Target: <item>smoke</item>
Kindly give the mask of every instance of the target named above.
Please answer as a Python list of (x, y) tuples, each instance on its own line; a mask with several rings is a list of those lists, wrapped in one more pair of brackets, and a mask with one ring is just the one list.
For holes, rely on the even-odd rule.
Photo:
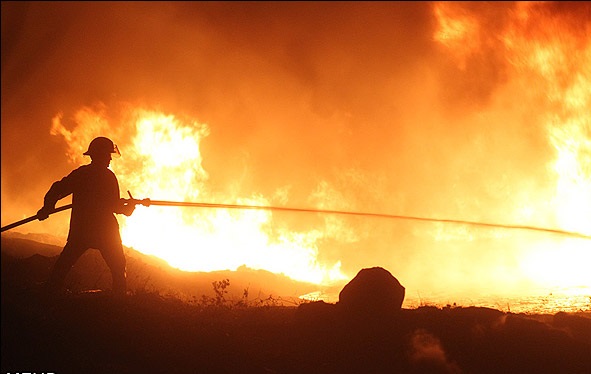
[[(588, 25), (589, 5), (584, 3), (489, 3), (373, 2), (365, 3), (286, 2), (2, 2), (2, 225), (36, 213), (50, 184), (70, 171), (64, 137), (50, 135), (52, 118), (61, 113), (64, 127), (74, 131), (76, 114), (81, 108), (99, 106), (115, 119), (122, 103), (184, 116), (208, 125), (210, 133), (200, 144), (210, 190), (237, 197), (261, 195), (288, 205), (482, 221), (550, 226), (556, 223), (546, 201), (553, 199), (553, 181), (547, 167), (555, 155), (542, 120), (550, 109), (538, 101), (547, 91), (531, 87), (528, 72), (518, 70), (507, 36), (511, 27), (522, 27), (521, 34), (535, 38), (537, 17), (566, 23), (565, 35), (585, 40), (584, 29), (570, 27), (582, 20)], [(449, 284), (465, 287), (466, 278), (474, 288), (484, 287), (501, 272), (503, 286), (518, 280), (517, 251), (520, 244), (532, 240), (532, 236), (480, 229), (349, 218), (326, 217), (325, 227), (354, 227), (348, 238), (333, 236), (319, 252), (320, 261), (342, 260), (344, 271), (354, 274), (361, 267), (384, 265), (404, 283), (424, 289), (441, 284), (434, 273), (452, 279)], [(65, 233), (68, 217), (27, 226), (24, 230)], [(303, 226), (317, 222), (308, 218), (285, 217)], [(490, 276), (480, 278), (482, 266), (494, 267)], [(115, 139), (125, 153), (125, 139)]]
[(414, 364), (413, 371), (422, 373), (433, 372), (440, 373), (459, 374), (463, 372), (456, 363), (449, 360), (438, 338), (434, 336), (427, 331), (422, 329), (414, 332), (410, 338), (411, 350), (409, 354), (410, 361)]

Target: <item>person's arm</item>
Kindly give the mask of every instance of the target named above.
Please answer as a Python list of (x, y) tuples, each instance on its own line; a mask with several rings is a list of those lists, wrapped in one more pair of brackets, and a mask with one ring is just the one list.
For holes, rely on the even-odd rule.
[(47, 219), (50, 214), (55, 210), (55, 204), (61, 199), (71, 194), (72, 192), (71, 186), (71, 182), (73, 177), (71, 172), (69, 175), (63, 178), (59, 181), (54, 182), (46, 194), (44, 198), (44, 204), (42, 208), (37, 212), (37, 216), (40, 221)]
[(115, 176), (114, 180), (114, 184), (115, 188), (114, 188), (116, 199), (115, 206), (113, 210), (115, 214), (122, 214), (126, 216), (131, 216), (135, 209), (136, 204), (129, 200), (120, 197), (120, 193), (119, 184), (117, 179)]

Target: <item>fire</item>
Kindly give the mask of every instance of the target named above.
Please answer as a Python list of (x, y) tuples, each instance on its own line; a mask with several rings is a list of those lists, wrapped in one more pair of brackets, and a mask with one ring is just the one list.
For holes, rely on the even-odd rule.
[(463, 12), (461, 8), (448, 7), (443, 4), (438, 4), (434, 9), (435, 15), (439, 23), (439, 28), (433, 38), (454, 53), (454, 57), (458, 62), (459, 69), (465, 68), (466, 60), (477, 48), (479, 41), (478, 35), (479, 27), (477, 20), (466, 12)]
[[(550, 216), (540, 222), (549, 227), (591, 235), (591, 120), (589, 116), (591, 105), (591, 24), (579, 24), (567, 14), (557, 15), (544, 9), (544, 4), (526, 2), (517, 5), (513, 10), (511, 21), (498, 36), (490, 37), (489, 44), (496, 43), (497, 50), (503, 50), (512, 81), (519, 89), (519, 100), (536, 109), (528, 115), (538, 122), (554, 152), (554, 158), (547, 166), (548, 173), (553, 176), (555, 187), (552, 201), (537, 201), (538, 211), (546, 213), (545, 207), (550, 206)], [(575, 288), (584, 293), (591, 293), (591, 273), (587, 269), (591, 261), (591, 246), (588, 239), (552, 238), (539, 238), (523, 243), (525, 250), (520, 259), (520, 267), (523, 273), (538, 286), (547, 287)], [(458, 4), (437, 3), (435, 11), (440, 24), (435, 39), (451, 51), (460, 69), (465, 65), (465, 58), (484, 46), (470, 42), (478, 32), (471, 17), (458, 11)], [(531, 207), (525, 207), (513, 214), (517, 218), (532, 217)], [(528, 195), (537, 197), (537, 191), (531, 190)]]
[[(124, 245), (165, 260), (172, 266), (185, 271), (197, 271), (234, 270), (243, 265), (255, 269), (263, 269), (276, 273), (282, 273), (294, 279), (319, 284), (326, 284), (347, 278), (340, 270), (340, 261), (330, 265), (322, 264), (317, 260), (318, 251), (317, 242), (326, 235), (320, 229), (307, 232), (294, 232), (284, 229), (273, 228), (273, 218), (271, 212), (262, 210), (233, 210), (152, 206), (148, 207), (138, 206), (132, 217), (119, 217)], [(70, 157), (77, 162), (88, 162), (80, 157), (81, 151), (94, 136), (113, 133), (110, 129), (117, 128), (122, 140), (125, 132), (129, 134), (129, 142), (119, 143), (123, 156), (111, 163), (111, 167), (118, 177), (121, 188), (129, 190), (137, 198), (149, 197), (155, 200), (202, 202), (211, 202), (216, 195), (207, 189), (208, 175), (202, 166), (200, 142), (209, 135), (208, 126), (194, 121), (184, 122), (172, 115), (136, 108), (128, 108), (123, 121), (115, 126), (110, 123), (102, 106), (97, 111), (87, 107), (79, 111), (75, 117), (78, 126), (71, 132), (61, 123), (61, 115), (54, 117), (52, 133), (62, 135), (68, 140)], [(270, 205), (268, 199), (260, 197), (236, 198), (227, 197), (216, 203), (228, 203), (248, 205)], [(119, 139), (116, 133), (112, 138)]]
[[(550, 11), (546, 2), (507, 3), (499, 6), (483, 3), (437, 2), (432, 12), (437, 25), (432, 40), (442, 49), (446, 69), (466, 79), (466, 97), (486, 91), (478, 102), (478, 112), (466, 114), (467, 124), (476, 117), (492, 129), (496, 121), (503, 122), (503, 129), (517, 130), (506, 135), (542, 134), (539, 147), (545, 154), (543, 178), (523, 181), (509, 173), (484, 179), (487, 184), (481, 195), (463, 196), (472, 186), (461, 189), (459, 200), (448, 218), (469, 219), (492, 210), (502, 211), (501, 223), (545, 227), (591, 235), (591, 120), (588, 114), (591, 106), (591, 52), (590, 23), (581, 23), (564, 11)], [(284, 274), (292, 278), (324, 285), (349, 278), (342, 273), (340, 261), (320, 261), (320, 244), (334, 238), (353, 243), (360, 237), (375, 235), (377, 223), (366, 230), (353, 230), (332, 217), (326, 219), (324, 227), (297, 231), (278, 225), (271, 211), (139, 206), (131, 218), (120, 217), (124, 244), (141, 252), (162, 258), (179, 269), (193, 271), (235, 269), (242, 265)], [(140, 107), (124, 107), (121, 118), (112, 118), (103, 105), (92, 108), (82, 108), (74, 116), (74, 129), (65, 127), (61, 113), (55, 116), (51, 132), (64, 138), (68, 144), (68, 155), (75, 165), (88, 162), (82, 155), (92, 137), (107, 134), (119, 144), (123, 156), (110, 165), (119, 178), (123, 196), (129, 189), (135, 197), (162, 200), (254, 205), (276, 205), (272, 198), (287, 202), (287, 187), (271, 197), (262, 195), (246, 196), (211, 190), (208, 171), (204, 167), (201, 145), (209, 135), (209, 127), (193, 119)], [(454, 249), (443, 264), (433, 260), (436, 275), (426, 269), (422, 248), (395, 242), (391, 253), (378, 259), (386, 267), (395, 263), (412, 280), (429, 279), (445, 288), (450, 284), (465, 286), (466, 279), (510, 289), (515, 285), (568, 288), (589, 294), (591, 290), (591, 275), (585, 268), (591, 261), (590, 240), (543, 235), (514, 236), (500, 229), (493, 232), (441, 224), (429, 232), (422, 226), (413, 226), (407, 230), (421, 243), (426, 235), (442, 248)], [(478, 134), (477, 145), (451, 151), (452, 166), (442, 165), (441, 170), (462, 171), (464, 165), (477, 170), (482, 159), (493, 164), (497, 155), (481, 155), (491, 149), (518, 148), (517, 141), (488, 145), (487, 131)], [(502, 261), (490, 254), (506, 243), (511, 251)], [(328, 210), (348, 201), (344, 194), (329, 202)], [(472, 80), (486, 87), (482, 90), (470, 90)], [(372, 187), (369, 178), (364, 191), (355, 191), (362, 195)], [(357, 265), (374, 259), (357, 257)], [(379, 199), (392, 199), (391, 189)], [(330, 187), (320, 183), (321, 196)], [(395, 241), (399, 238), (380, 238), (375, 241)], [(463, 118), (454, 118), (453, 122), (461, 125)], [(496, 172), (506, 166), (495, 164)], [(459, 176), (459, 184), (469, 177)], [(420, 215), (432, 212), (415, 212)]]
[[(518, 35), (513, 35), (511, 46), (523, 50), (517, 67), (526, 70), (538, 78), (538, 85), (543, 88), (549, 110), (543, 121), (551, 144), (555, 150), (555, 159), (549, 167), (555, 174), (556, 184), (554, 201), (556, 226), (564, 229), (591, 235), (591, 121), (588, 116), (591, 105), (591, 41), (588, 31), (585, 38), (581, 39), (574, 33), (565, 32), (569, 26), (549, 19), (535, 27), (535, 39), (526, 40)], [(564, 288), (581, 286), (582, 292), (591, 291), (591, 273), (586, 269), (591, 262), (591, 247), (588, 240), (565, 239), (559, 242), (537, 244), (523, 260), (524, 271), (545, 286), (553, 285)]]

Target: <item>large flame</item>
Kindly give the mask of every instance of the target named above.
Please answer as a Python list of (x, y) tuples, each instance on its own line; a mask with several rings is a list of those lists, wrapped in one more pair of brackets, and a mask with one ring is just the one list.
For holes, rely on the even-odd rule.
[[(568, 13), (557, 16), (535, 1), (518, 4), (506, 28), (498, 30), (479, 28), (476, 16), (454, 3), (438, 3), (434, 10), (440, 24), (434, 39), (449, 50), (460, 69), (465, 69), (467, 58), (492, 45), (505, 53), (508, 73), (514, 92), (504, 91), (503, 95), (508, 98), (512, 97), (535, 110), (527, 120), (537, 121), (539, 129), (547, 133), (548, 141), (556, 154), (547, 166), (547, 170), (555, 184), (554, 195), (551, 201), (537, 200), (533, 206), (519, 206), (511, 215), (516, 222), (534, 220), (538, 225), (591, 235), (591, 120), (589, 116), (591, 105), (591, 23), (578, 24), (576, 17), (571, 18)], [(591, 290), (591, 273), (587, 270), (591, 262), (591, 246), (588, 239), (558, 238), (532, 238), (521, 245), (524, 250), (518, 264), (524, 274), (539, 287), (557, 287), (577, 293), (589, 294)], [(531, 196), (545, 196), (533, 189), (526, 192)], [(545, 220), (533, 217), (536, 212)], [(497, 35), (490, 32), (500, 31)]]
[[(530, 130), (544, 149), (544, 177), (531, 182), (509, 173), (491, 177), (482, 172), (476, 175), (488, 185), (458, 190), (457, 205), (439, 214), (461, 219), (494, 217), (500, 223), (545, 227), (591, 235), (591, 125), (589, 115), (591, 104), (591, 23), (576, 23), (581, 18), (548, 11), (546, 3), (528, 2), (498, 8), (485, 4), (483, 13), (477, 3), (438, 2), (433, 7), (436, 26), (432, 39), (442, 51), (442, 59), (454, 66), (453, 74), (475, 84), (466, 83), (464, 96), (479, 95), (482, 110), (468, 111), (452, 122), (469, 126), (478, 121), (493, 129), (496, 120), (521, 137)], [(202, 270), (235, 269), (241, 265), (285, 274), (295, 279), (325, 284), (351, 277), (343, 274), (340, 261), (321, 260), (320, 248), (332, 239), (352, 244), (380, 233), (379, 224), (351, 227), (335, 217), (328, 217), (316, 229), (298, 230), (279, 224), (271, 211), (235, 210), (139, 206), (133, 216), (120, 219), (124, 243), (142, 252), (155, 255), (184, 270)], [(60, 114), (55, 117), (52, 133), (62, 135), (69, 145), (68, 154), (74, 164), (88, 162), (80, 156), (94, 136), (107, 134), (118, 143), (124, 155), (110, 165), (119, 177), (123, 196), (129, 189), (136, 198), (164, 200), (257, 205), (275, 205), (287, 202), (285, 190), (271, 196), (256, 195), (250, 196), (212, 190), (200, 147), (210, 134), (208, 126), (193, 119), (140, 106), (125, 106), (119, 119), (110, 117), (105, 106), (79, 109), (74, 118), (75, 128), (67, 129)], [(407, 277), (402, 281), (416, 286), (428, 279), (443, 286), (494, 283), (498, 289), (513, 290), (524, 284), (542, 287), (561, 287), (583, 295), (591, 293), (591, 273), (585, 269), (591, 261), (589, 239), (541, 235), (512, 236), (503, 230), (478, 231), (461, 226), (439, 224), (434, 226), (413, 226), (404, 232), (419, 242), (428, 236), (440, 247), (453, 251), (425, 265), (424, 258), (434, 254), (416, 246), (407, 251), (405, 241), (375, 245), (403, 247), (378, 258), (378, 265), (402, 264), (397, 272)], [(452, 151), (440, 174), (462, 172), (467, 168), (480, 169), (482, 161), (503, 171), (506, 160), (495, 161), (496, 154), (485, 154), (489, 149), (519, 148), (521, 140), (505, 139), (485, 150), (488, 132), (484, 131), (474, 143)], [(337, 199), (317, 199), (318, 208), (335, 209), (351, 196), (319, 181), (319, 192)], [(371, 177), (355, 186), (361, 196), (373, 188)], [(397, 199), (386, 182), (385, 192), (376, 187), (381, 199)], [(510, 254), (505, 262), (489, 253), (494, 251)], [(364, 262), (359, 254), (354, 265), (376, 263), (373, 258)], [(417, 166), (423, 162), (421, 153), (411, 153)], [(392, 236), (374, 240), (388, 242)], [(424, 188), (431, 194), (442, 191)], [(426, 136), (417, 130), (417, 139)], [(437, 200), (430, 196), (425, 196), (425, 201)], [(445, 264), (434, 263), (445, 258)]]
[[(555, 150), (555, 158), (549, 167), (556, 177), (555, 195), (551, 205), (555, 208), (555, 226), (568, 230), (591, 235), (591, 120), (589, 116), (591, 105), (591, 35), (588, 23), (583, 27), (583, 35), (587, 36), (581, 40), (575, 33), (564, 33), (569, 27), (567, 22), (549, 18), (530, 26), (529, 38), (516, 34), (508, 35), (510, 48), (520, 50), (521, 58), (515, 62), (516, 66), (537, 78), (537, 83), (542, 95), (538, 99), (550, 109), (541, 118), (551, 143)], [(591, 261), (591, 246), (588, 240), (565, 239), (561, 241), (535, 244), (523, 262), (525, 272), (544, 285), (555, 285), (563, 287), (580, 287), (587, 293), (591, 291), (591, 273), (587, 269)], [(525, 15), (524, 24), (529, 24)]]
[[(340, 270), (340, 261), (328, 266), (317, 261), (318, 250), (317, 242), (326, 236), (330, 230), (314, 230), (306, 232), (296, 232), (272, 226), (272, 212), (263, 210), (231, 210), (198, 208), (153, 206), (149, 207), (139, 206), (130, 218), (120, 217), (123, 244), (145, 253), (160, 257), (176, 268), (188, 271), (234, 270), (243, 265), (255, 269), (261, 269), (284, 274), (294, 279), (319, 284), (328, 284), (347, 278)], [(208, 173), (202, 168), (202, 160), (199, 145), (209, 132), (207, 125), (193, 121), (186, 123), (172, 115), (136, 108), (128, 108), (122, 123), (112, 127), (102, 107), (81, 109), (75, 117), (79, 126), (71, 132), (62, 124), (60, 114), (54, 118), (52, 133), (64, 135), (70, 146), (69, 155), (76, 162), (83, 163), (89, 161), (81, 159), (82, 149), (94, 136), (112, 132), (110, 128), (125, 129), (120, 132), (115, 131), (114, 140), (126, 133), (130, 140), (119, 145), (124, 156), (112, 162), (111, 167), (119, 177), (120, 186), (129, 190), (134, 197), (181, 202), (208, 202), (257, 205), (271, 205), (263, 196), (246, 198), (227, 196), (221, 199), (207, 189)]]

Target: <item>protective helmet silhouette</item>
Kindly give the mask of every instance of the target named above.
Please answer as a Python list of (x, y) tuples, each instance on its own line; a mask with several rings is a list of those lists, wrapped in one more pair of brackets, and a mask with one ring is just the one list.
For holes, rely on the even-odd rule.
[(98, 137), (93, 139), (89, 145), (88, 150), (82, 155), (87, 155), (91, 156), (105, 154), (116, 154), (118, 157), (120, 154), (118, 148), (111, 140), (105, 137)]

